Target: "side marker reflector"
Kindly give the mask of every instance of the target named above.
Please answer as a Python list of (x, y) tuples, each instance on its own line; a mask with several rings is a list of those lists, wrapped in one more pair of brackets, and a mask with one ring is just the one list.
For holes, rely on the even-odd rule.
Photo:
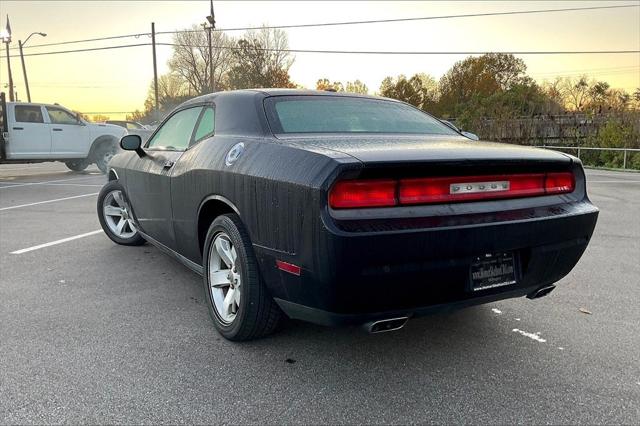
[(278, 268), (279, 269), (285, 272), (287, 272), (297, 276), (300, 276), (301, 272), (301, 267), (298, 266), (290, 263), (279, 260), (276, 260), (276, 264)]

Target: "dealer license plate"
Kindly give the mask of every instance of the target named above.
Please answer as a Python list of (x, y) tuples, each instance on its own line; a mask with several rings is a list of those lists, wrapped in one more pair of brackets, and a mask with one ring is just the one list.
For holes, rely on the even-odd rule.
[(516, 273), (515, 262), (513, 253), (501, 253), (499, 254), (489, 254), (477, 257), (471, 265), (470, 271), (471, 285), (471, 291), (477, 291), (516, 284)]

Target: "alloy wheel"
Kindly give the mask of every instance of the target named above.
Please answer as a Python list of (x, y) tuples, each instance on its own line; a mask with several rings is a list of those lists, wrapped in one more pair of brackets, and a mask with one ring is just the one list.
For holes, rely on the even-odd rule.
[(239, 261), (236, 250), (228, 235), (223, 232), (219, 232), (216, 236), (209, 250), (209, 277), (208, 275), (210, 296), (217, 315), (222, 322), (226, 324), (232, 323), (236, 317), (240, 304), (242, 288), (242, 284)]
[(110, 231), (119, 238), (128, 239), (136, 235), (137, 229), (132, 218), (130, 208), (123, 196), (122, 191), (118, 190), (115, 190), (108, 193), (105, 197), (103, 203), (103, 213), (105, 221)]

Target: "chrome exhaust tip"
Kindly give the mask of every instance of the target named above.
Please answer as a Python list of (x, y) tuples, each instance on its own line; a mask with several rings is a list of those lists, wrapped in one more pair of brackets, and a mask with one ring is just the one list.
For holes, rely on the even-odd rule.
[(372, 334), (400, 330), (407, 322), (410, 317), (398, 317), (396, 318), (387, 319), (366, 323), (364, 326), (367, 331)]
[(545, 296), (554, 290), (557, 287), (554, 285), (550, 285), (541, 288), (527, 295), (527, 298), (532, 299), (536, 299)]

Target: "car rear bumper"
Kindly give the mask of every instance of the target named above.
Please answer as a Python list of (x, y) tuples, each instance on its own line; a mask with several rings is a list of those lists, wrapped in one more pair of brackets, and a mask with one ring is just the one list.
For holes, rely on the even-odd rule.
[(275, 298), (276, 302), (289, 318), (302, 320), (325, 326), (360, 325), (371, 322), (386, 319), (407, 317), (414, 318), (437, 313), (445, 313), (468, 307), (492, 302), (509, 298), (523, 297), (537, 290), (538, 286), (527, 288), (519, 288), (494, 294), (479, 296), (470, 299), (466, 299), (405, 309), (387, 310), (387, 311), (350, 314), (331, 312), (281, 299)]
[[(273, 252), (263, 248), (256, 248), (265, 280), (280, 307), (290, 317), (327, 325), (354, 324), (400, 316), (417, 316), (526, 295), (557, 281), (570, 272), (586, 249), (596, 224), (598, 210), (585, 199), (581, 202), (462, 218), (446, 223), (388, 221), (384, 223), (365, 222), (345, 224), (326, 221), (314, 244), (308, 244), (308, 250), (294, 255)], [(479, 255), (513, 253), (516, 260), (516, 284), (476, 291), (470, 289), (470, 266)], [(274, 268), (277, 258), (303, 267), (298, 276)]]

